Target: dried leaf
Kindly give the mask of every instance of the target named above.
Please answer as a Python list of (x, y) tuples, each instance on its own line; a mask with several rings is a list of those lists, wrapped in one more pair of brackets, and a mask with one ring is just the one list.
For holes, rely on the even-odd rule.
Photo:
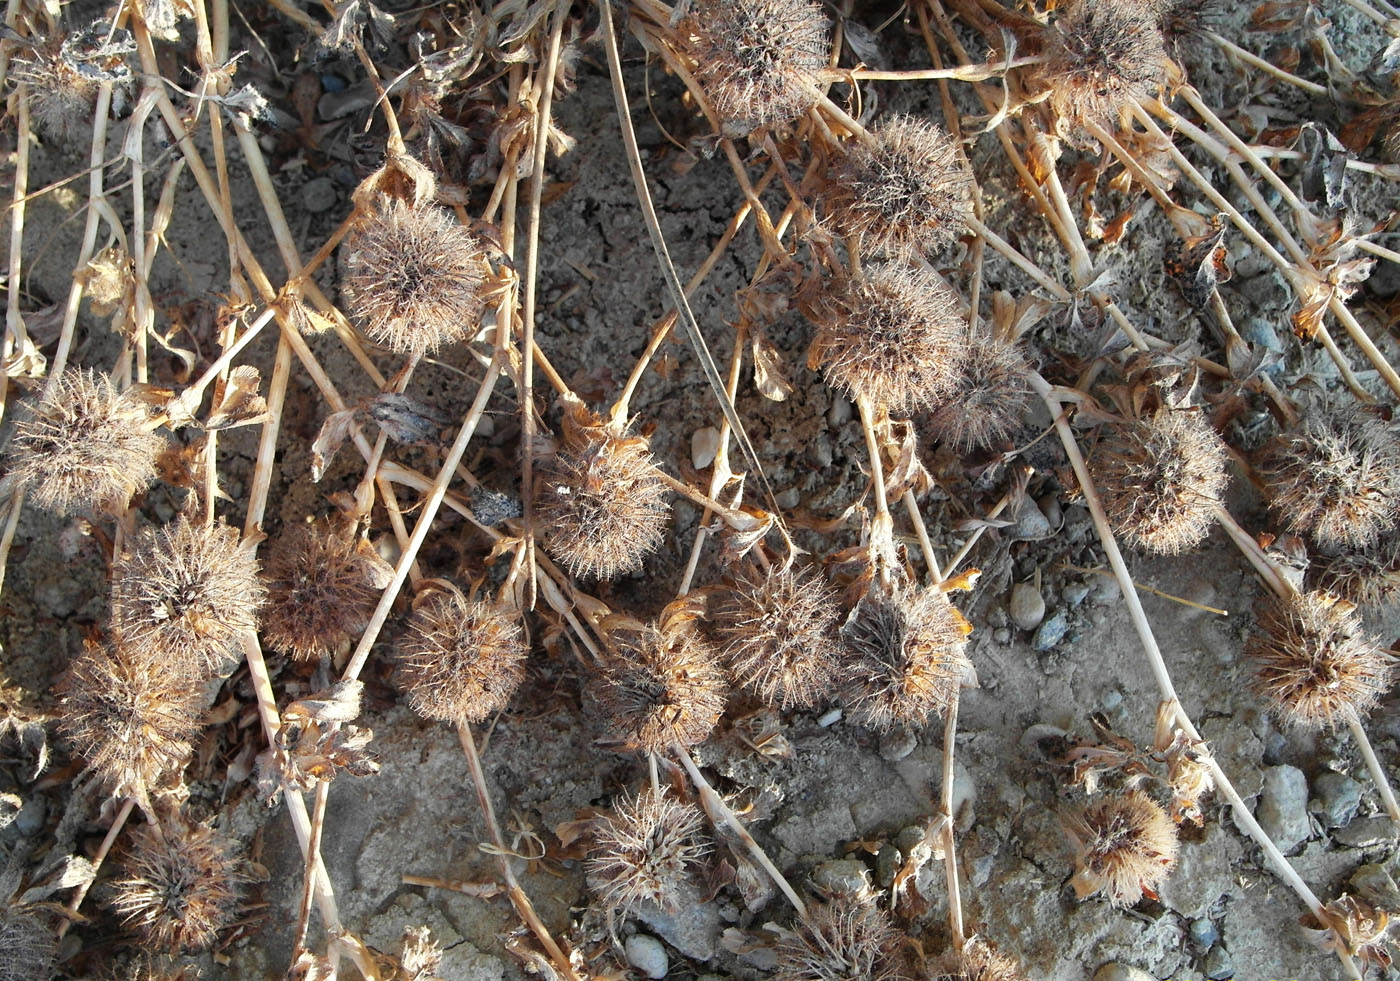
[(1223, 222), (1224, 215), (1217, 214), (1211, 221), (1212, 229), (1203, 235), (1189, 238), (1180, 243), (1173, 243), (1164, 260), (1167, 272), (1179, 286), (1188, 302), (1198, 310), (1206, 309), (1214, 292), (1220, 283), (1229, 281), (1232, 274), (1227, 262), (1228, 252), (1224, 244), (1226, 231)]
[(867, 27), (853, 19), (848, 19), (843, 22), (843, 37), (860, 63), (884, 71), (893, 69), (893, 61), (882, 45), (879, 37)]
[(420, 401), (399, 393), (382, 393), (370, 401), (367, 408), (369, 415), (389, 438), (400, 444), (424, 444), (434, 440), (446, 419)]
[(84, 292), (90, 301), (92, 313), (98, 316), (109, 316), (129, 303), (135, 281), (131, 259), (122, 248), (114, 246), (102, 251), (92, 258), (84, 269), (73, 277), (84, 285)]
[(261, 378), (257, 369), (249, 365), (241, 365), (234, 368), (226, 381), (221, 380), (215, 385), (214, 406), (204, 426), (207, 430), (222, 430), (264, 422), (269, 418), (265, 399), (258, 392)]
[(754, 328), (750, 334), (754, 366), (754, 381), (759, 392), (767, 399), (777, 402), (785, 401), (794, 390), (792, 383), (786, 378), (782, 369), (781, 357), (777, 349), (761, 330)]
[(1307, 4), (1296, 0), (1271, 0), (1256, 8), (1252, 13), (1249, 23), (1249, 30), (1275, 33), (1293, 30), (1301, 25)]
[(299, 721), (305, 720), (326, 723), (340, 723), (352, 721), (359, 716), (364, 684), (357, 680), (343, 680), (327, 690), (315, 693), (288, 706), (284, 713), (284, 718)]
[(356, 409), (349, 409), (333, 413), (326, 418), (317, 437), (312, 446), (312, 456), (311, 475), (313, 482), (318, 482), (323, 476), (331, 460), (345, 440), (349, 438), (355, 427)]
[(1299, 142), (1307, 157), (1301, 173), (1301, 188), (1303, 197), (1309, 201), (1323, 201), (1332, 211), (1341, 211), (1349, 209), (1353, 201), (1352, 179), (1347, 164), (1350, 155), (1344, 145), (1326, 128), (1315, 122), (1308, 122), (1301, 129)]

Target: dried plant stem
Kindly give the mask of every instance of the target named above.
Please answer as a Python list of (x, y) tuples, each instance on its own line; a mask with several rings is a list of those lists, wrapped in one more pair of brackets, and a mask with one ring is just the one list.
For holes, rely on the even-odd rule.
[(998, 63), (969, 64), (951, 68), (916, 69), (897, 71), (883, 71), (870, 69), (832, 70), (823, 75), (824, 81), (841, 82), (851, 80), (894, 81), (955, 80), (973, 82), (1002, 77), (1010, 69), (1030, 66), (1041, 63), (1040, 57), (1024, 57)]
[(304, 950), (316, 879), (315, 870), (319, 868), (320, 846), (324, 825), (330, 780), (320, 780), (316, 786), (311, 822), (310, 837), (306, 853), (308, 857), (305, 866), (302, 891), (294, 935), (294, 942), (291, 964), (295, 966)]
[[(15, 94), (17, 143), (12, 178), (13, 184), (10, 211), (10, 227), (6, 308), (6, 323), (4, 343), (0, 350), (0, 361), (8, 361), (13, 354), (24, 354), (31, 345), (20, 309), (22, 289), (23, 236), (28, 175), (30, 131), (29, 118), (28, 87), (20, 83)], [(3, 419), (8, 389), (8, 374), (0, 373), (0, 419)]]
[[(1392, 180), (1400, 180), (1400, 164), (1380, 164), (1348, 157), (1345, 163), (1347, 169), (1369, 174)], [(1250, 144), (1250, 149), (1253, 154), (1261, 159), (1279, 159), (1292, 160), (1307, 159), (1308, 154), (1297, 150), (1254, 144)]]
[(441, 889), (458, 892), (476, 898), (493, 898), (504, 891), (499, 883), (491, 882), (480, 883), (463, 880), (452, 880), (436, 877), (405, 874), (401, 876), (401, 882), (406, 885), (418, 886)]
[[(128, 798), (123, 801), (108, 830), (91, 860), (92, 874), (77, 886), (67, 905), (68, 914), (76, 914), (82, 904), (113, 845), (129, 818), (136, 803), (133, 798)], [(74, 921), (72, 915), (63, 918), (59, 924), (56, 933), (58, 939), (62, 940)]]
[(948, 898), (949, 927), (954, 949), (960, 952), (966, 940), (963, 918), (956, 851), (956, 840), (952, 807), (956, 727), (960, 693), (955, 691), (947, 712), (944, 728), (940, 795), (939, 807), (942, 819), (945, 876)]
[(1215, 32), (1207, 29), (1201, 32), (1224, 51), (1252, 67), (1268, 74), (1311, 94), (1325, 96), (1329, 94), (1327, 87), (1292, 74), (1274, 65)]
[(943, 581), (944, 576), (939, 568), (928, 533), (926, 526), (919, 509), (917, 499), (912, 489), (904, 491), (903, 502), (913, 524), (929, 573), (932, 584), (936, 585)]
[(875, 512), (870, 531), (870, 553), (875, 564), (882, 584), (888, 586), (890, 582), (890, 566), (894, 560), (893, 553), (893, 521), (889, 511), (884, 478), (880, 444), (875, 428), (874, 408), (867, 396), (858, 396), (856, 402), (866, 442), (870, 466)]
[[(972, 532), (968, 539), (959, 549), (949, 561), (944, 572), (944, 577), (951, 577), (962, 562), (976, 545), (986, 528), (987, 524), (979, 524)], [(992, 521), (1000, 515), (1017, 495), (1016, 490), (1010, 490), (1004, 494), (986, 515), (986, 521)]]

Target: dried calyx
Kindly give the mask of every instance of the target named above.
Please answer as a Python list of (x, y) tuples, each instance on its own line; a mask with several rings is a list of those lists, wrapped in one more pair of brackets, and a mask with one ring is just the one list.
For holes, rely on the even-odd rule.
[(901, 935), (886, 912), (875, 905), (872, 896), (840, 894), (811, 909), (807, 918), (775, 946), (777, 961), (776, 981), (846, 981), (853, 978), (862, 981), (896, 981), (906, 976), (900, 955)]
[(601, 820), (594, 831), (587, 866), (588, 883), (607, 909), (626, 915), (644, 903), (652, 903), (665, 912), (677, 912), (685, 883), (700, 869), (712, 846), (704, 831), (705, 819), (696, 806), (678, 800), (663, 791), (647, 789), (633, 799), (618, 800), (612, 813)]
[(1133, 906), (1145, 896), (1154, 897), (1175, 863), (1178, 852), (1176, 828), (1163, 807), (1141, 790), (1130, 790), (1091, 803), (1065, 819), (1065, 827), (1075, 849), (1077, 870), (1072, 881), (1077, 896), (1082, 899), (1102, 891), (1114, 906)]
[(1048, 31), (1043, 77), (1050, 90), (1049, 102), (1061, 121), (1112, 123), (1125, 107), (1137, 99), (1150, 97), (1164, 82), (1167, 57), (1156, 9), (1146, 0), (1073, 0), (1058, 12)]
[(927, 425), (933, 436), (962, 452), (992, 446), (1019, 429), (1023, 424), (1031, 393), (1028, 379), (1030, 366), (1019, 344), (1014, 341), (988, 335), (979, 335), (969, 339), (951, 391), (941, 399), (928, 418)]

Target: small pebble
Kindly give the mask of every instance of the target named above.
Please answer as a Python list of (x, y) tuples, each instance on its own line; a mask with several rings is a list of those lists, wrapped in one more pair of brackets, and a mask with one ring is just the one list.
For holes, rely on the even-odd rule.
[(313, 214), (326, 211), (335, 206), (338, 196), (334, 183), (327, 177), (316, 177), (305, 184), (302, 188), (302, 201), (306, 211)]
[(834, 428), (842, 426), (852, 418), (852, 404), (848, 400), (837, 398), (832, 403), (827, 414), (828, 424)]
[(717, 429), (708, 426), (698, 429), (693, 433), (691, 441), (692, 465), (698, 470), (702, 470), (710, 466), (716, 457), (720, 443), (720, 435)]
[(1307, 813), (1307, 787), (1305, 774), (1297, 768), (1286, 764), (1265, 769), (1263, 784), (1255, 816), (1263, 828), (1284, 853), (1308, 840), (1312, 832)]
[(838, 708), (832, 708), (818, 717), (817, 722), (818, 726), (824, 728), (830, 727), (840, 721), (843, 715), (842, 709)]
[(776, 496), (776, 501), (785, 511), (795, 509), (801, 501), (799, 488), (792, 487), (779, 492)]
[(1204, 949), (1214, 946), (1220, 939), (1220, 934), (1214, 923), (1206, 917), (1191, 920), (1188, 926), (1188, 933), (1193, 943)]
[(996, 643), (1004, 646), (1010, 644), (1012, 637), (1012, 633), (1010, 629), (1006, 627), (1000, 627), (993, 630), (993, 638)]
[(658, 979), (666, 977), (669, 969), (669, 959), (664, 947), (657, 939), (649, 935), (639, 933), (627, 938), (624, 945), (625, 954), (629, 963), (647, 978)]
[(1023, 582), (1013, 585), (1008, 603), (1008, 611), (1011, 618), (1021, 630), (1031, 630), (1037, 627), (1045, 617), (1046, 605), (1039, 589), (1032, 583)]
[(876, 858), (876, 876), (877, 882), (881, 888), (888, 888), (892, 883), (902, 863), (902, 857), (898, 849), (894, 845), (886, 844), (878, 852)]
[(918, 826), (907, 826), (899, 831), (895, 838), (895, 845), (903, 853), (907, 855), (915, 848), (925, 840), (926, 835), (925, 828)]
[(1024, 498), (1016, 517), (1016, 523), (1008, 530), (1013, 538), (1023, 540), (1036, 540), (1050, 537), (1054, 530), (1044, 514), (1032, 499)]
[(1121, 590), (1117, 581), (1113, 576), (1100, 575), (1093, 577), (1094, 581), (1090, 589), (1090, 594), (1095, 601), (1102, 604), (1114, 603), (1121, 598)]
[(1061, 527), (1063, 520), (1063, 515), (1057, 495), (1048, 493), (1036, 499), (1037, 505), (1045, 517), (1050, 526), (1054, 529)]
[(1348, 847), (1359, 848), (1371, 847), (1395, 840), (1395, 828), (1387, 816), (1375, 815), (1368, 817), (1355, 819), (1343, 828), (1336, 829), (1332, 834), (1333, 841)]
[(1318, 817), (1324, 827), (1331, 829), (1346, 825), (1354, 818), (1361, 802), (1362, 788), (1361, 784), (1341, 773), (1327, 772), (1317, 777), (1313, 784), (1313, 791), (1316, 797), (1309, 805), (1310, 811)]
[(854, 896), (869, 888), (868, 870), (862, 862), (854, 859), (843, 859), (824, 862), (816, 866), (812, 874), (813, 881), (817, 886), (835, 894)]
[(901, 760), (910, 755), (916, 747), (918, 743), (917, 735), (912, 729), (900, 728), (880, 736), (879, 753), (882, 759), (891, 762)]
[(810, 447), (808, 451), (810, 459), (817, 467), (824, 468), (831, 466), (834, 458), (834, 452), (831, 441), (827, 434), (823, 432), (818, 434)]
[(1064, 600), (1069, 607), (1078, 607), (1090, 593), (1090, 588), (1087, 584), (1075, 582), (1065, 585), (1062, 595)]
[(1038, 652), (1048, 651), (1063, 639), (1068, 630), (1068, 619), (1065, 611), (1059, 610), (1041, 624), (1034, 634), (1032, 641), (1033, 649)]
[(1143, 970), (1117, 962), (1110, 962), (1101, 966), (1093, 975), (1093, 981), (1157, 981), (1154, 977)]
[(1227, 950), (1223, 947), (1218, 945), (1213, 947), (1207, 952), (1203, 966), (1205, 977), (1211, 981), (1225, 981), (1234, 977), (1235, 972), (1232, 960)]
[(1393, 913), (1400, 912), (1400, 890), (1392, 877), (1383, 866), (1375, 864), (1364, 864), (1356, 869), (1349, 881), (1350, 890), (1366, 902), (1382, 910)]

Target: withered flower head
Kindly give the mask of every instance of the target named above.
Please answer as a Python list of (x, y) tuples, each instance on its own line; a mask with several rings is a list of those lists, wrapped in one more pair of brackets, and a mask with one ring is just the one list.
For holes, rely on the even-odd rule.
[(811, 0), (696, 0), (682, 28), (688, 38), (688, 48), (696, 63), (695, 74), (718, 115), (727, 123), (746, 129), (787, 123), (804, 113), (816, 102), (809, 92), (820, 70), (827, 66), (830, 55), (829, 26), (821, 5)]
[(476, 333), (484, 303), (485, 279), (484, 253), (480, 241), (448, 212), (433, 205), (415, 207), (398, 199), (390, 199), (360, 221), (347, 243), (346, 278), (342, 285), (351, 311), (369, 339), (400, 354), (417, 355), (433, 352)]
[(665, 754), (676, 744), (687, 746), (705, 741), (725, 709), (728, 692), (727, 678), (712, 648), (702, 639), (692, 623), (672, 621), (659, 628), (630, 621), (609, 631), (609, 646), (595, 680), (594, 693), (609, 730), (627, 746), (643, 752)]
[(841, 631), (845, 654), (843, 693), (853, 720), (874, 730), (887, 731), (899, 726), (921, 729), (932, 715), (943, 715), (954, 699), (970, 663), (964, 654), (969, 626), (941, 590), (896, 586), (886, 590), (877, 585), (860, 598)]
[(1394, 601), (1400, 586), (1400, 537), (1393, 532), (1385, 533), (1375, 542), (1359, 549), (1345, 549), (1334, 555), (1323, 557), (1317, 566), (1319, 583), (1322, 589), (1359, 606), (1376, 606)]
[(379, 600), (383, 562), (368, 543), (348, 529), (337, 528), (328, 522), (298, 525), (267, 551), (269, 555), (264, 574), (268, 587), (263, 633), (267, 645), (304, 661), (326, 656), (346, 644), (364, 629)]
[(1271, 510), (1291, 533), (1306, 534), (1322, 547), (1363, 547), (1373, 542), (1394, 523), (1400, 511), (1400, 445), (1386, 425), (1360, 409), (1318, 410), (1311, 412), (1301, 431), (1281, 435), (1262, 450), (1259, 470), (1266, 484)]
[(3, 904), (0, 908), (0, 981), (30, 981), (50, 977), (56, 948), (54, 931), (38, 917), (34, 909)]
[(1011, 957), (1000, 952), (991, 944), (979, 936), (973, 936), (967, 940), (961, 951), (956, 957), (956, 966), (953, 972), (941, 981), (1024, 981), (1024, 977), (1017, 962)]
[(1183, 55), (1189, 53), (1193, 43), (1206, 38), (1207, 33), (1226, 13), (1223, 0), (1151, 0), (1151, 5), (1156, 15), (1165, 45), (1175, 59), (1180, 61)]
[(1284, 722), (1306, 729), (1343, 725), (1349, 712), (1364, 716), (1391, 684), (1391, 672), (1387, 656), (1363, 631), (1360, 620), (1349, 604), (1323, 592), (1306, 592), (1286, 599), (1270, 598), (1262, 601), (1256, 629), (1246, 641), (1245, 652), (1254, 661), (1257, 673), (1255, 687)]
[(1050, 27), (1042, 76), (1050, 87), (1050, 105), (1062, 119), (1110, 124), (1123, 108), (1136, 99), (1147, 97), (1165, 81), (1166, 52), (1156, 10), (1147, 0), (1070, 0)]
[(710, 843), (704, 832), (704, 817), (694, 805), (678, 801), (663, 792), (647, 789), (634, 799), (618, 801), (612, 814), (601, 821), (594, 834), (586, 871), (590, 885), (605, 908), (626, 914), (644, 902), (650, 902), (668, 912), (677, 912), (680, 886), (695, 872), (710, 851)]
[(136, 930), (144, 941), (157, 946), (172, 955), (208, 948), (220, 932), (232, 924), (239, 912), (239, 893), (248, 876), (224, 838), (203, 824), (190, 825), (181, 817), (171, 816), (154, 825), (145, 825), (134, 830), (129, 850), (121, 861), (121, 874), (112, 885), (111, 905), (127, 927)]
[(806, 922), (797, 925), (795, 932), (786, 936), (775, 945), (778, 964), (774, 981), (901, 981), (905, 976), (899, 957), (900, 935), (886, 913), (864, 896), (840, 895), (812, 908)]
[(1228, 456), (1224, 443), (1199, 412), (1162, 408), (1150, 417), (1110, 424), (1088, 464), (1113, 530), (1135, 548), (1175, 555), (1195, 545), (1208, 534), (1228, 480), (1225, 468)]
[(610, 578), (635, 570), (662, 542), (670, 507), (645, 437), (621, 435), (580, 407), (565, 411), (561, 444), (556, 454), (541, 464), (536, 518), (552, 554), (577, 577)]
[(871, 265), (820, 316), (819, 328), (809, 351), (809, 367), (821, 369), (827, 381), (853, 398), (865, 397), (894, 413), (903, 415), (942, 399), (956, 388), (959, 368), (965, 356), (967, 329), (954, 296), (927, 271), (893, 263)]
[(66, 36), (56, 35), (16, 57), (11, 68), (13, 80), (28, 86), (31, 118), (41, 132), (61, 144), (76, 143), (90, 138), (99, 86), (103, 80), (118, 85), (132, 78), (125, 57), (135, 49), (128, 32), (113, 29), (112, 25), (100, 22)]
[(934, 436), (961, 451), (988, 447), (1012, 433), (1020, 426), (1030, 399), (1029, 375), (1030, 366), (1019, 344), (980, 333), (968, 343), (951, 392), (941, 399), (929, 418), (929, 426)]
[(157, 530), (146, 529), (113, 565), (112, 624), (124, 656), (157, 665), (161, 670), (214, 675), (225, 667), (238, 634), (255, 629), (266, 590), (259, 576), (254, 542), (243, 539), (237, 530), (221, 522), (210, 526), (182, 514), (176, 521)]
[(1176, 860), (1178, 845), (1175, 826), (1166, 812), (1157, 802), (1140, 790), (1130, 790), (1120, 795), (1103, 798), (1086, 806), (1064, 822), (1075, 850), (1077, 871), (1072, 880), (1077, 897), (1083, 899), (1103, 890), (1113, 905), (1124, 907), (1135, 905), (1146, 895), (1153, 896), (1167, 877)]
[(949, 243), (960, 234), (971, 211), (971, 179), (950, 136), (938, 126), (918, 118), (902, 115), (891, 117), (870, 129), (871, 141), (851, 140), (831, 168), (831, 192), (834, 223), (843, 234), (859, 234), (872, 249), (887, 251), (928, 250)]
[(154, 788), (166, 774), (183, 766), (191, 750), (191, 741), (200, 729), (201, 694), (182, 672), (156, 671), (149, 663), (133, 664), (93, 647), (75, 660), (61, 686), (63, 711), (59, 725), (64, 735), (114, 795), (136, 799), (149, 812), (148, 790)]
[(829, 693), (840, 666), (840, 648), (836, 638), (839, 616), (835, 592), (817, 572), (774, 566), (767, 571), (749, 570), (719, 596), (714, 614), (715, 630), (736, 683), (754, 692), (766, 704), (783, 709), (809, 707)]
[(478, 600), (470, 602), (457, 590), (433, 591), (417, 605), (396, 645), (400, 666), (400, 686), (407, 694), (411, 708), (422, 717), (457, 724), (478, 723), (504, 708), (524, 678), (527, 649), (518, 615), (502, 606)]
[(148, 410), (135, 396), (117, 391), (108, 377), (78, 368), (64, 371), (51, 398), (25, 404), (18, 416), (8, 454), (9, 470), (32, 502), (47, 511), (63, 514), (86, 509), (116, 511), (125, 507), (131, 495), (148, 487), (157, 475), (156, 461), (165, 445), (165, 439), (153, 431)]

